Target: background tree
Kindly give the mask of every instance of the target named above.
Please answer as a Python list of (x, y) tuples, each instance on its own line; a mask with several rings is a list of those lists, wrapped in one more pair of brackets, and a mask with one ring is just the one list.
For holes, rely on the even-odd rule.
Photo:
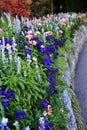
[(31, 16), (34, 17), (39, 17), (47, 14), (50, 13), (51, 9), (50, 8), (49, 0), (33, 0), (31, 6), (30, 7), (31, 13), (32, 11)]

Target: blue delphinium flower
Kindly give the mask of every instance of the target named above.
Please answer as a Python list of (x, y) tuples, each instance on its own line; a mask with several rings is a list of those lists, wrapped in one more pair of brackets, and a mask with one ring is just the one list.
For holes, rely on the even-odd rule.
[(43, 108), (47, 108), (49, 104), (49, 101), (47, 99), (43, 99), (41, 103), (41, 104)]
[(20, 119), (24, 118), (26, 115), (26, 113), (22, 110), (20, 111), (16, 111), (16, 117)]

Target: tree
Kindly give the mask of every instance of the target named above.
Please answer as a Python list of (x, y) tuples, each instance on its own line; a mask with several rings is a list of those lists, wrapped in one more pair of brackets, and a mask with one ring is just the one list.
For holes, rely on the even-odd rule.
[(33, 0), (31, 5), (30, 8), (30, 9), (32, 13), (31, 12), (32, 18), (34, 16), (35, 17), (39, 17), (47, 14), (50, 13), (50, 7), (49, 0)]
[(53, 0), (50, 0), (51, 10), (52, 15), (53, 13)]

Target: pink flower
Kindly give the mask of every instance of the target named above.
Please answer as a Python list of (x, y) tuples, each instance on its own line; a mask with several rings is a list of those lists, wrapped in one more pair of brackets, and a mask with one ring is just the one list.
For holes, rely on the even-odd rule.
[(64, 112), (63, 108), (61, 108), (60, 111), (62, 114)]
[(62, 21), (64, 23), (66, 23), (66, 19), (63, 18)]
[(43, 18), (45, 21), (47, 19), (44, 15)]
[(58, 18), (59, 17), (54, 17), (54, 21), (55, 19), (57, 22)]
[(80, 15), (79, 13), (78, 18), (80, 18), (81, 20), (82, 16), (81, 13)]
[(46, 110), (45, 112), (44, 110), (43, 115), (46, 116), (47, 114)]
[(53, 32), (52, 31), (49, 31), (45, 32), (47, 36), (48, 34), (49, 36), (53, 34)]
[(30, 30), (26, 33), (29, 35), (32, 34), (32, 30)]
[(60, 32), (58, 33), (63, 34), (63, 31), (61, 30), (58, 31)]
[(4, 32), (3, 31), (0, 27), (0, 33)]
[(7, 48), (9, 50), (11, 47), (10, 43), (9, 45), (8, 43), (6, 46), (6, 50)]
[(30, 34), (25, 36), (27, 37), (25, 38), (28, 38), (30, 41), (31, 39), (33, 36)]
[(35, 36), (39, 35), (40, 33), (41, 32), (37, 31), (35, 32)]
[(65, 26), (66, 26), (66, 22), (65, 24), (64, 22), (60, 25)]
[(37, 23), (38, 26), (42, 26), (42, 24), (41, 23)]
[(39, 19), (37, 19), (36, 22), (39, 23), (42, 21)]
[(30, 42), (32, 45), (36, 45), (38, 43), (35, 41), (30, 41)]
[(68, 25), (67, 28), (70, 28), (70, 25)]
[(51, 115), (52, 113), (52, 108), (49, 104), (47, 110), (48, 115)]

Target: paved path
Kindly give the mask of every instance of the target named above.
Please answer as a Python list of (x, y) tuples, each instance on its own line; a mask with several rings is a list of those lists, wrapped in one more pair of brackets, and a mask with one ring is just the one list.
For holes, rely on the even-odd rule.
[(79, 56), (79, 60), (76, 68), (75, 83), (76, 89), (75, 87), (75, 92), (77, 96), (78, 101), (79, 100), (81, 108), (82, 113), (81, 113), (84, 120), (84, 123), (87, 127), (87, 41), (84, 45), (82, 50)]

